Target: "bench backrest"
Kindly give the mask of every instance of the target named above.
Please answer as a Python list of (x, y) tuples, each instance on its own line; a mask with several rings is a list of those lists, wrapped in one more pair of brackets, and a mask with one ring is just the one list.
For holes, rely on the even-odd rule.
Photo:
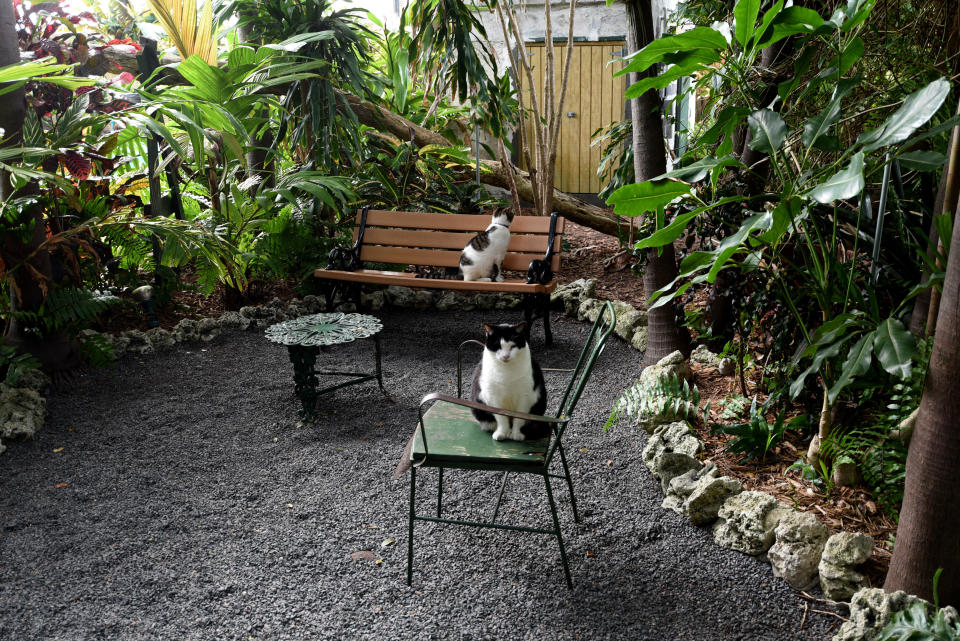
[[(492, 216), (368, 210), (360, 259), (371, 262), (452, 267), (458, 266), (461, 251), (476, 233), (486, 229), (491, 221)], [(532, 259), (542, 259), (546, 253), (550, 221), (549, 217), (529, 216), (516, 216), (511, 225), (511, 238), (502, 268), (511, 271), (526, 271)], [(561, 239), (566, 220), (560, 216), (557, 221), (551, 269), (557, 273), (560, 268)], [(362, 210), (357, 215), (353, 241), (358, 239)]]

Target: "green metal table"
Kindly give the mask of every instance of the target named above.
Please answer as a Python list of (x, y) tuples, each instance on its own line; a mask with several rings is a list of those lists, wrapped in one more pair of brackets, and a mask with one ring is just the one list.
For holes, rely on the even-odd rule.
[[(265, 333), (269, 341), (287, 346), (294, 371), (295, 391), (302, 404), (301, 414), (307, 417), (315, 416), (317, 399), (319, 395), (373, 379), (377, 380), (380, 390), (389, 400), (393, 400), (383, 387), (381, 363), (381, 353), (378, 334), (382, 328), (382, 322), (374, 316), (355, 313), (323, 313), (305, 316), (269, 326)], [(376, 373), (332, 371), (321, 371), (314, 369), (320, 349), (370, 337), (374, 340)], [(348, 377), (349, 380), (318, 390), (318, 376), (333, 376)]]

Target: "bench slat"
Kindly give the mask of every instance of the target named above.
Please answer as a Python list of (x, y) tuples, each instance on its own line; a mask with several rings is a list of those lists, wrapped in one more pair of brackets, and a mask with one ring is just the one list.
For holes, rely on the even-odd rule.
[[(473, 237), (476, 233), (464, 233), (374, 228), (368, 228), (365, 233), (364, 244), (431, 249), (447, 249), (461, 251)], [(528, 235), (511, 233), (508, 251), (514, 252), (537, 253), (541, 254), (545, 253), (545, 238), (541, 235)], [(557, 237), (554, 244), (554, 251), (559, 253), (561, 240)]]
[[(460, 250), (419, 249), (402, 247), (372, 246), (365, 243), (361, 249), (361, 261), (393, 264), (405, 264), (444, 267), (455, 267), (459, 266)], [(526, 271), (531, 261), (535, 259), (542, 259), (543, 253), (508, 253), (505, 257), (502, 265), (503, 269), (513, 271)], [(552, 269), (556, 271), (559, 267), (559, 256), (554, 254)]]
[(317, 278), (348, 281), (362, 283), (369, 283), (438, 289), (473, 291), (485, 291), (519, 293), (550, 293), (557, 287), (556, 279), (545, 285), (530, 284), (517, 280), (512, 280), (501, 282), (485, 282), (420, 278), (416, 278), (414, 274), (397, 272), (363, 269), (355, 271), (347, 271), (318, 269), (313, 273)]
[[(385, 211), (381, 210), (369, 210), (367, 216), (367, 227), (386, 227), (475, 232), (483, 230), (489, 226), (492, 218), (488, 215), (472, 215)], [(549, 230), (550, 217), (518, 216), (511, 225), (511, 232), (521, 234), (547, 234)], [(559, 217), (556, 232), (562, 235), (565, 225), (565, 218)], [(357, 223), (359, 224), (360, 216), (358, 212)]]

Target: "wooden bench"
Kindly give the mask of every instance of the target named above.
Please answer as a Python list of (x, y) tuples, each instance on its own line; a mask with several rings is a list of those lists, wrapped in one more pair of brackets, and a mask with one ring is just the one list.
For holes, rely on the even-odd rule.
[[(543, 319), (545, 341), (548, 346), (553, 342), (549, 319), (549, 295), (557, 286), (555, 274), (560, 268), (561, 237), (566, 221), (555, 213), (549, 218), (533, 216), (516, 216), (513, 221), (509, 246), (502, 265), (502, 270), (527, 272), (526, 279), (507, 279), (501, 282), (466, 281), (440, 277), (444, 269), (458, 267), (461, 251), (476, 233), (487, 228), (491, 220), (490, 215), (472, 215), (386, 211), (364, 208), (358, 212), (353, 233), (354, 246), (347, 248), (337, 248), (330, 252), (328, 267), (314, 271), (315, 277), (327, 281), (325, 289), (329, 310), (338, 298), (341, 303), (350, 300), (359, 303), (359, 285), (364, 284), (393, 285), (445, 290), (514, 293), (523, 295), (523, 309), (528, 331), (537, 318)], [(433, 278), (416, 273), (365, 268), (364, 263), (412, 265), (434, 271)]]

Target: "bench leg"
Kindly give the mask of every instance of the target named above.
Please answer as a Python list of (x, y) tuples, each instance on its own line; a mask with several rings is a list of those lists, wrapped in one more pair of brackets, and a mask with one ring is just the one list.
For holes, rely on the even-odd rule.
[(527, 324), (526, 331), (526, 336), (528, 340), (531, 334), (532, 326), (537, 318), (542, 318), (544, 327), (544, 338), (545, 346), (550, 347), (553, 343), (549, 312), (550, 302), (550, 297), (546, 294), (525, 294), (523, 303), (524, 319)]

